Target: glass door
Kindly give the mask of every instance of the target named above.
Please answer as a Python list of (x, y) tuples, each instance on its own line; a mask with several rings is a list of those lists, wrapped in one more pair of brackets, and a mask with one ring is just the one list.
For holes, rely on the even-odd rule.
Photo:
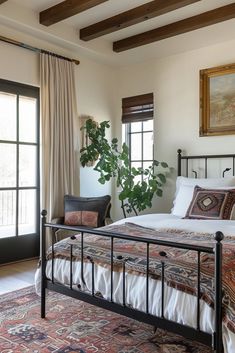
[(37, 256), (39, 253), (39, 199), (40, 194), (39, 185), (39, 88), (8, 81), (0, 80), (0, 263), (4, 263)]

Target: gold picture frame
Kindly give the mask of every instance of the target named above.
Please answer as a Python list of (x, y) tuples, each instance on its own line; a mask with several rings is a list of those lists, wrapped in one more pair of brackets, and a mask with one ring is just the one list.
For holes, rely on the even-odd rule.
[(229, 64), (229, 65), (200, 70), (200, 136), (210, 136), (235, 134), (235, 64)]

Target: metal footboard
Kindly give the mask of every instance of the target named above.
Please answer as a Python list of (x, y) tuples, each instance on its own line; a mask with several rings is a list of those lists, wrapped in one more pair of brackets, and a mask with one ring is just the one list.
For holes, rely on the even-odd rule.
[[(42, 218), (41, 241), (41, 317), (45, 319), (46, 311), (46, 288), (112, 311), (154, 326), (183, 336), (189, 339), (196, 340), (208, 346), (212, 346), (215, 353), (223, 353), (222, 338), (222, 245), (223, 235), (220, 231), (215, 234), (216, 243), (211, 247), (180, 243), (162, 240), (143, 238), (96, 229), (83, 228), (60, 225), (57, 225), (57, 228), (72, 230), (80, 233), (81, 241), (81, 279), (85, 284), (84, 277), (84, 239), (85, 233), (108, 237), (110, 240), (110, 269), (111, 273), (110, 286), (110, 295), (108, 300), (95, 295), (95, 279), (94, 262), (91, 256), (87, 259), (91, 262), (91, 294), (80, 290), (73, 290), (73, 274), (72, 270), (73, 258), (73, 244), (70, 245), (70, 282), (68, 286), (57, 283), (54, 279), (54, 239), (52, 246), (52, 279), (46, 278), (46, 228), (52, 228), (55, 224), (46, 223), (46, 217), (47, 213), (44, 209), (41, 214)], [(192, 327), (177, 323), (165, 318), (164, 311), (165, 305), (164, 301), (165, 279), (165, 267), (164, 254), (162, 254), (161, 269), (161, 316), (155, 316), (149, 313), (149, 264), (150, 258), (149, 248), (151, 244), (173, 248), (197, 251), (197, 304), (196, 319), (197, 325), (196, 329)], [(126, 305), (126, 259), (122, 259), (122, 274), (123, 278), (122, 283), (122, 304), (115, 303), (113, 299), (114, 285), (113, 281), (114, 265), (114, 239), (123, 239), (134, 242), (141, 242), (146, 244), (146, 274), (144, 279), (146, 291), (145, 296), (145, 311), (134, 309)], [(215, 261), (214, 282), (215, 293), (214, 294), (214, 305), (215, 315), (214, 332), (211, 334), (201, 331), (200, 324), (201, 273), (201, 253), (214, 254)]]

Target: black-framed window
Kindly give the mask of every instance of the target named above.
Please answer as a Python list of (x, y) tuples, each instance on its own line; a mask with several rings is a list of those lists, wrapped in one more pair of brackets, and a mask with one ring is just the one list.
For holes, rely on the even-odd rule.
[(153, 100), (153, 93), (146, 94), (132, 97), (122, 98), (122, 124), (123, 141), (125, 141), (129, 148), (129, 152), (130, 166), (138, 168), (139, 167), (146, 168), (153, 164), (152, 163), (154, 158), (153, 153), (154, 148), (153, 141), (153, 113), (154, 109)]
[(0, 80), (0, 239), (8, 237), (15, 237), (32, 234), (39, 234), (39, 203), (40, 197), (39, 174), (39, 88), (4, 80)]

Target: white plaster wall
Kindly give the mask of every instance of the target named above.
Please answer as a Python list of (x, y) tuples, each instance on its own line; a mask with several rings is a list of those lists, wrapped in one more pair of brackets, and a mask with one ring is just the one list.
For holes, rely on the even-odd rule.
[[(117, 112), (117, 117), (115, 123), (115, 133), (121, 139), (121, 125), (120, 121), (121, 111), (121, 98), (139, 94), (153, 92), (154, 96), (155, 112), (154, 117), (155, 132), (154, 136), (155, 142), (155, 158), (159, 160), (163, 160), (168, 162), (170, 166), (176, 168), (176, 152), (178, 148), (181, 148), (189, 154), (235, 153), (235, 135), (208, 137), (199, 137), (199, 70), (205, 68), (232, 63), (235, 62), (235, 40), (217, 45), (196, 50), (136, 65), (120, 68), (118, 73), (119, 81), (119, 89), (118, 93), (119, 105)], [(163, 198), (156, 198), (151, 212), (164, 212), (170, 210), (175, 189), (175, 185), (176, 169), (165, 187)], [(115, 218), (121, 217), (119, 203), (115, 202)]]
[[(115, 111), (114, 107), (115, 101), (115, 81), (116, 74), (114, 69), (103, 65), (86, 60), (80, 63), (81, 69), (77, 70), (78, 104), (79, 115), (82, 114), (93, 116), (96, 121), (100, 122), (105, 120), (112, 121)], [(106, 183), (105, 185), (101, 185), (98, 181), (99, 174), (93, 170), (93, 167), (80, 167), (80, 176), (81, 180), (80, 185), (80, 192), (81, 196), (101, 196), (105, 194), (111, 194), (111, 183)], [(111, 130), (110, 130), (107, 137), (111, 137)]]
[(39, 56), (35, 53), (0, 41), (0, 78), (8, 80), (36, 86), (39, 86), (39, 69), (38, 71), (39, 63)]
[[(114, 82), (115, 70), (104, 64), (97, 63), (79, 54), (80, 65), (75, 67), (75, 74), (77, 94), (78, 115), (82, 114), (91, 115), (98, 121), (107, 120), (112, 120), (113, 114), (114, 90)], [(32, 85), (40, 86), (39, 77), (39, 54), (5, 43), (0, 42), (0, 78)], [(76, 194), (83, 196), (98, 196), (106, 194), (111, 194), (111, 182), (103, 186), (97, 182), (97, 174), (90, 168), (79, 168), (79, 154), (77, 153), (78, 180)], [(68, 51), (60, 50), (60, 48), (43, 41), (38, 41), (32, 37), (20, 35), (9, 29), (0, 25), (1, 34), (5, 36), (27, 42), (38, 47), (49, 49), (70, 57), (74, 57), (74, 53)], [(77, 126), (77, 137), (79, 148), (80, 131)]]

